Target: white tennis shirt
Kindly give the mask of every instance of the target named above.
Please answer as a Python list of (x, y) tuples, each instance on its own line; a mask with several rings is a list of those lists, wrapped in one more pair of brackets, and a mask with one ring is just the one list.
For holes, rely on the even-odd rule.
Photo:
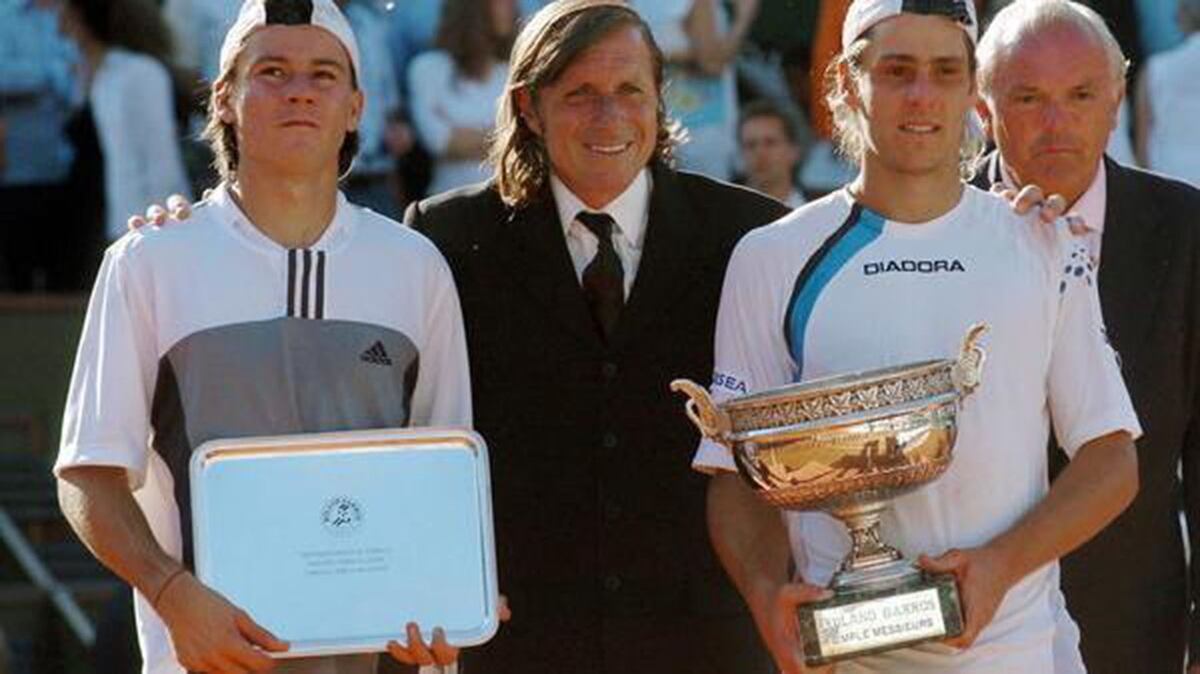
[[(980, 388), (963, 404), (952, 465), (940, 479), (895, 501), (882, 522), (883, 536), (910, 558), (981, 545), (1008, 529), (1046, 495), (1048, 488), (1047, 443), (1051, 422), (1060, 443), (1071, 456), (1086, 442), (1115, 431), (1141, 432), (1101, 318), (1094, 271), (1082, 242), (1073, 239), (1063, 222), (1051, 227), (1015, 215), (1002, 199), (966, 185), (959, 203), (943, 216), (921, 224), (894, 223), (861, 206), (844, 189), (798, 209), (773, 225), (751, 232), (736, 246), (727, 273), (716, 327), (714, 397), (721, 400), (803, 380), (956, 355), (969, 324), (985, 322), (990, 328), (980, 344), (988, 351)], [(1058, 592), (1054, 563), (1032, 573), (1009, 591), (996, 615), (971, 649), (960, 652), (936, 642), (841, 664), (838, 672), (1054, 672), (1052, 649)], [(841, 523), (822, 513), (788, 513), (789, 533), (800, 573), (808, 582), (825, 585), (849, 548), (849, 537)], [(694, 459), (694, 468), (704, 471), (735, 469), (727, 449), (704, 440)]]

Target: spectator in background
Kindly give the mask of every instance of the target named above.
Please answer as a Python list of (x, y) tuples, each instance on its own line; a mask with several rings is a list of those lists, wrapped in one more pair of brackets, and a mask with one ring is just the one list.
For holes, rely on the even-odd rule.
[(434, 48), (442, 8), (443, 0), (404, 0), (388, 5), (388, 41), (395, 74), (403, 86), (405, 76), (413, 59), (420, 53)]
[(0, 179), (0, 269), (7, 268), (8, 280), (0, 279), (0, 290), (58, 290), (83, 289), (89, 286), (81, 259), (73, 259), (71, 254), (81, 247), (72, 244), (82, 232), (77, 226), (64, 227), (44, 204), (63, 202), (70, 189), (68, 185), (74, 153), (66, 128), (73, 104), (75, 85), (71, 70), (77, 57), (72, 46), (57, 33), (54, 14), (31, 0), (0, 0), (0, 125), (5, 128)]
[[(412, 60), (420, 53), (434, 48), (444, 0), (381, 0), (375, 0), (386, 8), (388, 15), (388, 41), (394, 68), (403, 86), (404, 76)], [(518, 0), (519, 15), (524, 17), (531, 15), (552, 0)]]
[(490, 173), (482, 165), (488, 138), (495, 121), (497, 102), (504, 91), (508, 54), (515, 33), (517, 16), (515, 0), (446, 0), (442, 9), (435, 50), (422, 53), (413, 60), (408, 71), (411, 114), (419, 140), (436, 160), (429, 192), (433, 194), (485, 180)]
[(1180, 0), (1179, 19), (1182, 28), (1188, 36), (1185, 42), (1175, 49), (1150, 57), (1137, 84), (1136, 100), (1137, 109), (1136, 140), (1139, 163), (1152, 170), (1183, 179), (1200, 188), (1200, 130), (1195, 123), (1200, 117), (1200, 0)]
[(171, 49), (169, 31), (154, 0), (62, 0), (60, 12), (60, 30), (78, 46), (81, 55), (80, 76), (93, 117), (103, 159), (105, 234), (112, 241), (124, 234), (128, 215), (140, 212), (145, 204), (164, 201), (171, 194), (189, 195), (189, 185), (183, 168), (174, 113), (171, 76), (165, 65)]
[(745, 172), (745, 184), (778, 200), (795, 209), (805, 203), (805, 198), (797, 188), (795, 182), (796, 168), (800, 159), (800, 150), (798, 145), (795, 124), (780, 108), (767, 101), (756, 101), (746, 106), (743, 111), (738, 131), (742, 162)]
[(235, 22), (241, 2), (237, 0), (164, 0), (162, 4), (164, 16), (170, 27), (175, 40), (175, 51), (176, 63), (196, 73), (203, 82), (197, 89), (206, 90), (208, 84), (215, 80), (218, 74), (218, 53), (226, 31)]
[(736, 152), (737, 98), (733, 63), (758, 11), (760, 0), (732, 0), (733, 16), (728, 18), (719, 0), (630, 0), (631, 4), (651, 28), (667, 59), (665, 98), (668, 112), (686, 131), (686, 142), (677, 149), (679, 167), (723, 180), (731, 179)]
[(396, 160), (410, 152), (413, 145), (412, 130), (402, 117), (399, 86), (389, 57), (385, 18), (376, 6), (368, 0), (338, 0), (338, 4), (347, 18), (358, 40), (362, 65), (360, 85), (367, 99), (359, 126), (360, 149), (343, 188), (350, 202), (367, 207), (390, 218), (400, 220), (407, 199), (396, 172)]
[(1177, 20), (1177, 14), (1180, 9), (1181, 0), (1133, 0), (1139, 19), (1139, 38), (1147, 58), (1151, 55), (1177, 47), (1186, 37)]

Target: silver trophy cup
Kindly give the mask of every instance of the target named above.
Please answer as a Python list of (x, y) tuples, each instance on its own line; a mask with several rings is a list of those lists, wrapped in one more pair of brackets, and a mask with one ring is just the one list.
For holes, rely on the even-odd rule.
[(979, 385), (985, 354), (977, 343), (987, 327), (975, 324), (968, 330), (957, 359), (928, 361), (804, 382), (715, 403), (704, 388), (688, 380), (675, 380), (670, 387), (689, 395), (685, 411), (705, 437), (730, 448), (740, 473), (757, 494), (773, 506), (789, 510), (823, 510), (842, 521), (849, 530), (852, 546), (832, 580), (833, 598), (801, 608), (799, 619), (806, 663), (813, 666), (955, 636), (962, 632), (962, 613), (953, 576), (922, 572), (881, 538), (879, 521), (891, 500), (939, 477), (952, 460), (960, 404)]

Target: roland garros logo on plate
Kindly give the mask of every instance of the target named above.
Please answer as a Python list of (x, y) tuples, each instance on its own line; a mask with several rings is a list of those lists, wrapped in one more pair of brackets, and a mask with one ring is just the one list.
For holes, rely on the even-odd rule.
[(324, 527), (327, 531), (337, 536), (345, 536), (354, 533), (361, 525), (364, 515), (362, 506), (352, 498), (344, 496), (335, 496), (327, 501), (321, 511), (321, 520)]

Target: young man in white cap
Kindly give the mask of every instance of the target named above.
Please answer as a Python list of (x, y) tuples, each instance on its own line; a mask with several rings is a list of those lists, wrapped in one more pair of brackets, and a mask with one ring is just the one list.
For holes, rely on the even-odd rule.
[[(846, 187), (742, 238), (728, 267), (716, 329), (714, 397), (724, 399), (797, 381), (954, 355), (968, 325), (982, 321), (991, 327), (982, 344), (989, 354), (982, 385), (961, 409), (955, 459), (944, 477), (896, 501), (883, 521), (883, 536), (929, 571), (955, 574), (964, 611), (964, 633), (955, 638), (838, 663), (838, 673), (1083, 672), (1077, 649), (1056, 659), (1054, 602), (1060, 600), (1053, 569), (1057, 559), (1095, 534), (1127, 505), (1138, 488), (1134, 439), (1141, 433), (1099, 313), (1094, 276), (1085, 249), (1062, 222), (1049, 226), (1015, 215), (1004, 200), (963, 184), (959, 165), (970, 150), (977, 29), (973, 3), (965, 0), (856, 0), (849, 9), (828, 96), (842, 149), (859, 163), (860, 175)], [(713, 473), (707, 514), (717, 553), (750, 607), (767, 645), (785, 674), (804, 671), (796, 621), (797, 606), (827, 597), (824, 586), (850, 546), (844, 526), (821, 513), (787, 514), (786, 525), (738, 479), (728, 450), (705, 440), (694, 458), (695, 468)], [(1051, 426), (1074, 460), (1049, 489), (1045, 447)]]
[[(277, 665), (266, 653), (286, 650), (288, 645), (193, 576), (188, 471), (190, 452), (209, 439), (413, 425), (470, 425), (471, 419), (468, 373), (459, 304), (448, 267), (432, 244), (396, 223), (347, 203), (337, 186), (355, 153), (363, 96), (358, 87), (359, 55), (350, 26), (331, 0), (248, 0), (221, 49), (221, 73), (212, 90), (208, 135), (224, 181), (185, 224), (130, 233), (107, 250), (90, 304), (64, 416), (62, 444), (56, 466), (63, 512), (96, 557), (136, 589), (139, 639), (147, 673), (267, 671)], [(389, 643), (391, 655), (409, 664), (447, 664), (457, 656), (438, 629), (430, 647), (410, 622), (406, 644)], [(369, 655), (283, 661), (279, 672), (374, 673), (376, 657)]]

